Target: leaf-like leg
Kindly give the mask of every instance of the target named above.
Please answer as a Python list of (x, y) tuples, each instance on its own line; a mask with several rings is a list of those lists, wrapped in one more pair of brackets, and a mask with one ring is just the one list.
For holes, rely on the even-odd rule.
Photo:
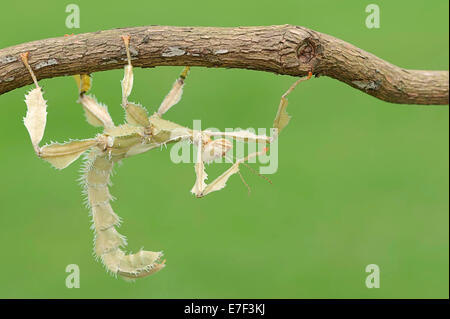
[(206, 186), (205, 180), (207, 179), (207, 175), (205, 169), (203, 158), (203, 137), (201, 132), (194, 132), (193, 142), (197, 145), (197, 153), (195, 166), (196, 180), (191, 192), (197, 196), (197, 197), (201, 197)]
[(162, 102), (157, 112), (158, 115), (161, 116), (165, 114), (171, 107), (179, 102), (181, 98), (183, 92), (183, 88), (185, 80), (189, 72), (190, 68), (191, 67), (185, 67), (177, 80), (176, 80), (171, 89), (167, 95)]
[(21, 59), (28, 70), (36, 86), (36, 88), (30, 91), (26, 96), (27, 113), (24, 119), (24, 123), (29, 133), (32, 144), (35, 151), (38, 156), (49, 162), (55, 167), (62, 170), (75, 160), (83, 153), (99, 143), (96, 139), (92, 139), (77, 141), (73, 141), (63, 144), (55, 143), (41, 147), (39, 145), (42, 139), (45, 130), (47, 110), (46, 102), (43, 98), (43, 94), (41, 89), (38, 84), (36, 77), (28, 62), (28, 52), (21, 55)]
[(90, 75), (86, 74), (74, 75), (79, 91), (79, 96), (78, 103), (80, 103), (84, 109), (86, 118), (88, 123), (94, 126), (101, 126), (106, 128), (113, 127), (114, 125), (113, 121), (108, 111), (106, 106), (100, 103), (92, 96), (86, 94), (90, 89), (92, 85), (92, 80)]
[[(239, 165), (243, 163), (250, 158), (261, 155), (267, 152), (268, 148), (266, 148), (262, 151), (253, 153), (244, 158), (237, 160), (230, 168), (208, 185), (204, 183), (207, 175), (204, 169), (204, 162), (218, 157), (219, 156), (224, 156), (230, 146), (225, 139), (221, 139), (207, 142), (203, 149), (200, 149), (203, 143), (199, 143), (199, 148), (197, 156), (197, 161), (195, 165), (197, 180), (191, 192), (198, 197), (202, 197), (212, 192), (217, 191), (225, 187), (228, 180), (231, 176), (239, 172)], [(238, 140), (246, 142), (266, 143), (271, 144), (284, 127), (288, 124), (290, 117), (286, 111), (288, 103), (287, 97), (294, 89), (298, 84), (311, 78), (312, 74), (310, 71), (308, 76), (299, 79), (282, 95), (276, 116), (273, 125), (276, 133), (271, 137), (263, 135), (257, 135), (247, 130), (243, 130), (236, 132), (221, 132), (203, 131), (207, 138), (215, 136), (229, 137)], [(241, 174), (241, 178), (246, 186), (248, 186), (243, 179)]]
[(131, 61), (131, 56), (129, 47), (130, 37), (129, 35), (127, 36), (122, 36), (126, 51), (128, 64), (124, 68), (124, 77), (121, 82), (122, 90), (122, 106), (126, 112), (126, 121), (131, 124), (146, 127), (150, 125), (148, 112), (143, 106), (133, 103), (129, 102), (128, 98), (131, 93), (133, 86), (134, 78), (133, 71), (133, 67)]
[[(210, 135), (219, 136), (223, 136), (224, 132), (214, 132), (216, 134), (211, 134), (212, 132), (206, 131), (200, 132), (196, 131), (193, 136), (193, 141), (198, 147), (196, 157), (195, 169), (196, 175), (196, 181), (191, 191), (198, 198), (205, 196), (210, 193), (224, 188), (229, 178), (236, 173), (239, 173), (239, 165), (243, 163), (250, 158), (264, 154), (267, 150), (267, 148), (260, 152), (253, 153), (244, 158), (238, 160), (227, 170), (210, 184), (206, 184), (207, 174), (205, 170), (205, 162), (209, 162), (220, 157), (226, 157), (226, 153), (232, 148), (232, 143), (225, 139), (210, 140)], [(238, 134), (239, 139), (243, 137)], [(244, 184), (248, 187), (248, 186), (244, 180)], [(245, 133), (251, 133), (246, 131), (245, 131)]]
[(204, 131), (207, 135), (212, 136), (220, 136), (233, 138), (233, 139), (246, 142), (267, 143), (271, 143), (271, 138), (265, 135), (257, 135), (247, 130), (240, 130), (242, 131), (232, 132), (222, 132)]
[(123, 40), (125, 46), (128, 64), (124, 67), (124, 77), (122, 81), (121, 80), (122, 92), (122, 104), (123, 108), (126, 108), (128, 103), (128, 98), (131, 93), (133, 86), (133, 82), (134, 78), (133, 73), (133, 67), (131, 61), (131, 56), (129, 48), (130, 37), (129, 35), (127, 36), (122, 36), (122, 40)]
[(275, 119), (274, 120), (273, 127), (274, 129), (275, 127), (276, 131), (274, 138), (276, 137), (289, 122), (291, 117), (290, 117), (286, 111), (287, 106), (288, 104), (287, 95), (289, 95), (295, 88), (298, 84), (304, 81), (309, 80), (312, 76), (312, 72), (309, 72), (307, 76), (299, 79), (282, 95), (280, 102)]
[[(262, 150), (264, 151), (253, 153), (243, 158), (238, 160), (227, 170), (223, 174), (218, 177), (212, 182), (206, 186), (202, 192), (195, 195), (198, 197), (202, 197), (208, 195), (209, 193), (223, 189), (225, 187), (228, 180), (231, 176), (239, 172), (239, 165), (242, 164), (249, 159), (263, 154), (265, 153), (267, 149)], [(244, 181), (244, 183), (248, 188), (248, 186)]]
[(275, 119), (273, 125), (277, 132), (275, 136), (271, 137), (264, 135), (257, 135), (247, 130), (243, 130), (235, 132), (223, 132), (203, 131), (209, 136), (218, 136), (229, 137), (238, 140), (246, 142), (267, 143), (271, 143), (273, 140), (289, 122), (290, 118), (286, 111), (288, 103), (287, 97), (295, 88), (298, 84), (302, 82), (311, 78), (312, 74), (310, 71), (308, 75), (299, 79), (282, 95)]
[(27, 113), (24, 119), (24, 124), (28, 131), (35, 152), (39, 155), (40, 150), (39, 145), (41, 141), (44, 134), (46, 124), (47, 116), (47, 111), (46, 113), (47, 106), (46, 102), (43, 97), (43, 93), (38, 83), (35, 75), (28, 62), (29, 51), (20, 55), (23, 63), (28, 70), (31, 76), (36, 87), (27, 93), (25, 97), (25, 101), (27, 106)]
[(75, 140), (64, 143), (52, 143), (48, 145), (43, 146), (40, 150), (38, 156), (52, 164), (55, 168), (59, 169), (63, 169), (79, 158), (82, 154), (93, 147), (98, 145), (99, 141), (96, 139), (87, 139), (83, 140)]

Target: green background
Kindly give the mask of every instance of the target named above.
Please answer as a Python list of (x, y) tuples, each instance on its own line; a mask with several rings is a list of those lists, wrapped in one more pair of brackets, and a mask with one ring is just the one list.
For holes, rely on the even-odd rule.
[[(376, 99), (335, 80), (322, 77), (302, 84), (290, 97), (289, 113), (294, 117), (279, 139), (279, 172), (270, 176), (273, 186), (242, 168), (252, 192), (250, 197), (238, 177), (234, 176), (224, 190), (197, 201), (189, 192), (195, 180), (193, 164), (173, 164), (167, 150), (156, 150), (128, 159), (116, 171), (111, 192), (119, 199), (112, 205), (124, 221), (119, 231), (128, 236), (130, 251), (142, 248), (165, 251), (168, 266), (157, 274), (131, 284), (109, 276), (92, 255), (92, 231), (78, 181), (81, 160), (61, 172), (35, 157), (22, 119), (26, 111), (23, 94), (32, 87), (21, 88), (0, 96), (0, 197), (0, 297), (7, 298), (251, 298), (449, 298), (448, 144), (449, 128), (448, 106), (414, 106), (390, 104)], [(448, 1), (221, 1), (128, 1), (122, 3), (107, 1), (10, 1), (2, 3), (0, 48), (34, 40), (113, 28), (148, 25), (221, 26), (292, 24), (304, 26), (336, 36), (402, 67), (415, 69), (448, 70), (449, 34)], [(192, 127), (192, 119), (201, 119), (204, 127), (270, 127), (281, 95), (295, 79), (290, 77), (245, 70), (192, 68), (182, 100), (165, 118)], [(48, 122), (43, 142), (92, 137), (99, 131), (87, 125), (77, 100), (77, 92), (72, 77), (41, 80), (49, 106)], [(135, 84), (131, 99), (142, 103), (153, 112), (181, 71), (181, 67), (160, 67), (153, 69), (135, 69)], [(120, 102), (122, 69), (94, 74), (93, 93), (107, 105), (117, 124), (123, 117)], [(79, 4), (81, 12), (81, 29), (70, 30), (65, 27), (65, 6), (70, 3)], [(380, 266), (381, 272), (381, 289), (368, 289), (365, 285), (365, 266), (374, 263)], [(67, 264), (79, 264), (81, 271), (81, 289), (68, 289), (65, 285)], [(380, 5), (381, 29), (367, 29), (365, 7), (372, 2)], [(207, 169), (211, 177), (227, 168), (223, 163)]]

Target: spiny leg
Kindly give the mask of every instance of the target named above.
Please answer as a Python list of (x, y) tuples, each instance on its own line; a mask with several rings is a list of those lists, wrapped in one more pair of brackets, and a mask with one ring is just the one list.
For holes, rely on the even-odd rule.
[[(262, 143), (270, 143), (270, 138), (264, 135), (257, 135), (247, 130), (236, 132), (229, 132), (195, 131), (192, 139), (193, 143), (198, 146), (195, 167), (196, 181), (191, 191), (197, 198), (202, 197), (214, 191), (217, 191), (225, 187), (227, 181), (233, 174), (238, 173), (242, 181), (250, 193), (250, 188), (239, 171), (239, 164), (247, 165), (244, 162), (250, 158), (264, 154), (267, 150), (267, 148), (260, 152), (253, 153), (244, 158), (240, 159), (233, 163), (233, 159), (225, 155), (234, 145), (228, 140), (223, 138), (212, 140), (211, 136), (222, 136), (229, 137), (246, 142), (252, 141)], [(210, 162), (221, 157), (222, 157), (234, 164), (230, 168), (208, 185), (205, 182), (207, 176), (204, 163)]]
[(47, 111), (46, 113), (47, 106), (46, 102), (43, 98), (43, 94), (41, 89), (38, 83), (35, 75), (28, 62), (29, 51), (20, 55), (20, 56), (23, 63), (28, 70), (36, 87), (27, 93), (25, 97), (25, 101), (27, 105), (27, 113), (24, 119), (24, 124), (28, 131), (34, 150), (39, 157), (40, 151), (39, 144), (43, 137), (45, 129), (47, 116)]
[[(244, 162), (253, 157), (259, 156), (263, 154), (267, 151), (267, 147), (263, 151), (259, 152), (255, 152), (243, 158), (238, 160), (228, 169), (221, 175), (209, 184), (207, 185), (203, 183), (202, 188), (196, 187), (196, 186), (206, 179), (206, 173), (204, 169), (204, 164), (196, 163), (196, 175), (197, 179), (193, 189), (190, 191), (193, 193), (199, 198), (207, 195), (212, 192), (221, 190), (225, 187), (228, 180), (231, 176), (237, 173), (240, 174), (239, 169), (239, 164), (245, 164)], [(241, 174), (241, 179), (248, 188), (247, 183), (243, 179)]]
[[(246, 163), (226, 154), (232, 147), (234, 145), (226, 139), (216, 139), (207, 143), (207, 144), (203, 153), (203, 161), (207, 162), (206, 158), (209, 156), (211, 161), (212, 160), (219, 157), (223, 157), (227, 161), (233, 164), (235, 160), (238, 161), (249, 169), (253, 173), (258, 176), (264, 179), (271, 184), (272, 184), (271, 180), (255, 171), (253, 168)], [(271, 138), (264, 135), (256, 135), (252, 132), (246, 130), (244, 131), (232, 132), (229, 134), (222, 132), (213, 132), (213, 136), (227, 136), (232, 138), (236, 140), (240, 140), (246, 143), (250, 142), (263, 143), (265, 144), (270, 142)], [(259, 154), (263, 154), (267, 152), (268, 148), (269, 147), (265, 147), (262, 152), (257, 152), (250, 154), (246, 159), (255, 157)], [(251, 190), (240, 171), (236, 173), (238, 173), (243, 183), (247, 188), (250, 195)], [(208, 131), (202, 131), (210, 136)], [(213, 147), (209, 146), (213, 144)], [(212, 149), (213, 151), (208, 151)]]
[(242, 130), (235, 132), (219, 132), (207, 131), (203, 131), (210, 136), (218, 136), (229, 137), (236, 140), (247, 142), (265, 143), (269, 143), (271, 142), (271, 138), (265, 135), (258, 135), (248, 130)]
[(270, 137), (263, 135), (257, 135), (252, 132), (248, 130), (243, 130), (236, 132), (218, 132), (204, 131), (210, 136), (221, 136), (228, 137), (246, 142), (266, 143), (270, 144), (275, 140), (283, 128), (289, 123), (290, 117), (287, 113), (286, 110), (288, 103), (287, 97), (295, 88), (298, 84), (304, 81), (309, 80), (312, 76), (312, 72), (309, 72), (307, 76), (299, 79), (293, 84), (289, 88), (282, 96), (280, 102), (275, 119), (274, 120), (273, 127), (275, 130), (274, 136)]
[(78, 102), (82, 105), (85, 112), (86, 119), (88, 123), (94, 126), (101, 126), (106, 128), (113, 127), (114, 125), (113, 121), (108, 111), (106, 106), (101, 104), (92, 96), (85, 94), (90, 90), (92, 86), (92, 80), (90, 75), (86, 74), (74, 75), (78, 87), (79, 93), (79, 97)]
[[(259, 144), (267, 144), (272, 142), (272, 138), (265, 135), (257, 135), (252, 132), (248, 130), (243, 130), (235, 132), (220, 132), (204, 131), (207, 135), (212, 136), (219, 136), (228, 137), (238, 141), (242, 141), (246, 143), (251, 142), (255, 142)], [(225, 155), (228, 150), (226, 148), (222, 147), (223, 150), (222, 155), (225, 159), (231, 163), (233, 163), (233, 158)], [(239, 163), (246, 166), (250, 170), (257, 175), (263, 178), (271, 183), (271, 181), (265, 177), (253, 170), (250, 166), (243, 162)], [(244, 179), (244, 178), (239, 170), (237, 171), (243, 183), (247, 188), (249, 195), (251, 190), (249, 186)], [(229, 141), (224, 139), (217, 139), (213, 142), (220, 141)], [(233, 172), (232, 174), (227, 177), (227, 179), (232, 175), (237, 172)], [(258, 154), (262, 154), (266, 151), (258, 153)], [(250, 155), (256, 154), (256, 153), (249, 155), (250, 157), (254, 157)], [(229, 169), (233, 171), (233, 167)], [(220, 189), (226, 185), (224, 184)], [(221, 144), (226, 144), (222, 142)], [(231, 142), (227, 142), (231, 144), (232, 146)], [(264, 149), (267, 150), (267, 148)]]
[(128, 98), (131, 93), (133, 86), (133, 82), (134, 78), (133, 73), (133, 67), (131, 61), (131, 56), (129, 48), (130, 36), (128, 35), (126, 36), (122, 36), (122, 40), (123, 40), (125, 46), (128, 64), (124, 67), (124, 77), (121, 83), (122, 89), (122, 104), (123, 108), (126, 108), (128, 103)]
[[(127, 122), (132, 124), (144, 126), (144, 127), (149, 126), (148, 117), (148, 112), (141, 105), (137, 105), (128, 101), (128, 98), (132, 90), (134, 81), (133, 68), (131, 61), (131, 55), (129, 45), (131, 36), (121, 36), (125, 46), (128, 64), (124, 68), (124, 77), (121, 84), (122, 86), (122, 107), (126, 110)], [(188, 74), (190, 68), (186, 66), (161, 104), (156, 114), (160, 116), (164, 114), (174, 105), (180, 101), (183, 91), (184, 81)]]
[[(277, 113), (274, 122), (273, 127), (275, 130), (275, 134), (271, 137), (263, 135), (257, 135), (248, 130), (244, 130), (236, 132), (222, 132), (202, 131), (209, 138), (213, 136), (221, 136), (228, 137), (246, 142), (250, 141), (260, 143), (272, 143), (279, 134), (282, 129), (288, 124), (290, 117), (287, 113), (286, 110), (288, 102), (287, 95), (293, 91), (298, 84), (313, 77), (310, 71), (308, 76), (299, 79), (282, 95)], [(226, 171), (220, 176), (214, 180), (211, 184), (207, 185), (204, 182), (207, 176), (204, 168), (205, 151), (199, 148), (204, 146), (200, 142), (195, 170), (196, 172), (196, 182), (191, 192), (195, 194), (198, 197), (202, 197), (214, 191), (217, 191), (225, 187), (228, 179), (234, 174), (239, 173), (244, 184), (249, 188), (239, 171), (239, 165), (242, 164), (246, 165), (245, 161), (249, 159), (266, 153), (269, 147), (265, 147), (263, 151), (253, 153), (244, 158), (238, 160)], [(229, 150), (223, 147), (229, 145), (223, 142), (224, 139), (210, 141), (205, 148), (210, 144), (218, 142), (217, 147), (221, 147), (223, 150), (222, 155), (228, 160), (233, 160), (224, 154)], [(216, 152), (215, 154), (220, 154), (220, 152)]]
[[(286, 110), (288, 103), (287, 97), (295, 88), (298, 84), (304, 81), (309, 80), (312, 76), (312, 72), (309, 72), (307, 76), (299, 79), (292, 85), (289, 88), (281, 97), (280, 104), (276, 116), (274, 120), (273, 127), (275, 130), (274, 135), (270, 137), (264, 136), (257, 136), (252, 138), (256, 142), (269, 142), (269, 145), (275, 140), (283, 128), (289, 123), (290, 117), (287, 113)], [(239, 161), (252, 171), (259, 176), (263, 178), (267, 181), (272, 184), (272, 182), (266, 177), (256, 172), (249, 166), (243, 161)], [(256, 152), (248, 156), (250, 157), (257, 156), (266, 153), (270, 147), (266, 147), (263, 151), (258, 154)], [(250, 193), (250, 188), (245, 182), (240, 172), (239, 173), (241, 178), (244, 184), (246, 185)], [(237, 138), (235, 135), (233, 138)], [(248, 142), (248, 139), (244, 141)], [(247, 130), (247, 134), (249, 133)]]
[(128, 98), (131, 93), (133, 86), (134, 78), (133, 71), (133, 67), (131, 61), (131, 56), (129, 46), (130, 38), (132, 38), (129, 35), (125, 36), (121, 36), (125, 46), (128, 64), (124, 68), (124, 77), (121, 82), (122, 90), (122, 106), (126, 112), (126, 120), (129, 124), (142, 126), (145, 127), (150, 127), (149, 116), (147, 110), (142, 106), (128, 101)]
[[(76, 81), (79, 93), (79, 98), (77, 102), (83, 106), (88, 123), (94, 126), (112, 127), (114, 124), (107, 110), (106, 106), (101, 104), (93, 97), (85, 94), (91, 89), (92, 85), (92, 77), (88, 74), (79, 74), (74, 76), (75, 81)], [(75, 34), (64, 34), (65, 37), (73, 36)]]
[(287, 97), (295, 88), (298, 84), (304, 81), (309, 80), (312, 76), (312, 72), (309, 72), (307, 76), (299, 79), (293, 84), (291, 86), (282, 96), (280, 102), (275, 119), (274, 118), (273, 127), (276, 129), (275, 134), (272, 139), (274, 139), (279, 135), (282, 130), (289, 122), (291, 117), (290, 117), (286, 111), (286, 110), (288, 103)]
[[(261, 174), (251, 167), (251, 166), (244, 162), (241, 162), (241, 164), (245, 166), (248, 169), (255, 175), (260, 177), (266, 181), (270, 184), (272, 184), (272, 181), (267, 177)], [(248, 190), (249, 195), (251, 191), (251, 190), (250, 186), (247, 184), (243, 176), (240, 171), (238, 172), (243, 183), (247, 188)], [(231, 163), (233, 163), (234, 158), (227, 156), (225, 156), (226, 160), (227, 160)], [(262, 154), (263, 154), (267, 152), (269, 148), (267, 147), (263, 149), (263, 151), (259, 153)]]
[(59, 169), (65, 168), (78, 158), (85, 151), (98, 144), (97, 139), (90, 139), (77, 141), (73, 141), (63, 144), (54, 143), (40, 147), (39, 145), (42, 139), (45, 129), (47, 111), (46, 113), (47, 104), (43, 97), (42, 89), (40, 88), (35, 75), (28, 61), (29, 51), (20, 55), (23, 63), (28, 70), (36, 87), (26, 95), (25, 100), (27, 107), (27, 113), (24, 119), (24, 123), (29, 133), (32, 144), (35, 151), (38, 156), (49, 162), (55, 167)]
[(171, 107), (179, 102), (181, 98), (183, 91), (184, 82), (189, 72), (190, 68), (191, 67), (185, 67), (177, 80), (176, 80), (171, 89), (167, 95), (162, 102), (157, 112), (158, 115), (161, 116), (165, 114)]
[[(237, 160), (234, 164), (232, 159), (225, 154), (232, 148), (233, 144), (229, 141), (225, 139), (210, 140), (209, 132), (202, 131), (204, 132), (194, 131), (193, 142), (198, 146), (195, 165), (196, 181), (191, 191), (197, 197), (202, 197), (214, 191), (217, 191), (225, 187), (227, 181), (233, 174), (238, 173), (244, 184), (250, 190), (247, 183), (245, 181), (239, 171), (239, 165), (244, 163), (247, 159), (264, 154), (268, 148), (266, 148), (261, 152), (256, 152), (251, 154), (244, 158)], [(219, 157), (223, 157), (232, 162), (233, 164), (230, 168), (208, 185), (205, 182), (207, 175), (204, 163), (210, 162)]]
[[(206, 187), (202, 195), (205, 196), (212, 192), (220, 190), (226, 186), (226, 183), (231, 176), (237, 173), (240, 174), (239, 169), (239, 165), (245, 163), (248, 159), (262, 155), (267, 152), (267, 148), (265, 148), (261, 151), (252, 153), (245, 157), (238, 160), (227, 170), (223, 174), (217, 178), (210, 184)], [(241, 179), (248, 188), (249, 188), (247, 184), (243, 179), (242, 175), (240, 175)]]
[(264, 135), (257, 135), (252, 132), (248, 130), (243, 130), (235, 132), (223, 132), (203, 131), (210, 136), (218, 136), (229, 137), (238, 140), (246, 142), (271, 143), (288, 123), (291, 117), (287, 114), (286, 110), (288, 103), (287, 97), (295, 88), (298, 84), (311, 78), (313, 73), (309, 72), (308, 76), (299, 79), (292, 85), (289, 88), (282, 96), (280, 102), (275, 119), (274, 118), (273, 128), (277, 129), (275, 135), (271, 137)]
[(193, 187), (190, 191), (198, 197), (202, 194), (206, 186), (205, 180), (206, 180), (208, 175), (206, 174), (205, 169), (203, 155), (204, 150), (203, 143), (203, 137), (201, 132), (194, 132), (193, 140), (194, 144), (197, 144), (197, 148), (196, 161), (194, 166), (196, 175), (196, 180)]

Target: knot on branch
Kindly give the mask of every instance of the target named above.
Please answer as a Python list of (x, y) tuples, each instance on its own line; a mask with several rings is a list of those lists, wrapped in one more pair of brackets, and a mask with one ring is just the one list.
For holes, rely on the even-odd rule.
[(297, 50), (297, 55), (300, 62), (305, 63), (309, 63), (316, 55), (316, 49), (312, 41), (308, 38), (304, 40), (304, 41), (299, 47)]
[(289, 74), (306, 74), (310, 71), (314, 73), (315, 66), (318, 65), (323, 49), (318, 35), (310, 30), (296, 26), (289, 26), (285, 33), (284, 33), (281, 41), (280, 60), (281, 65), (284, 71)]

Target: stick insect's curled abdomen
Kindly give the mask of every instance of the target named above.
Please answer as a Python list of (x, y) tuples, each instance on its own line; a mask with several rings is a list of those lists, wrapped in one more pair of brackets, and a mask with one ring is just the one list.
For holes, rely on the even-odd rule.
[(129, 278), (137, 278), (147, 276), (160, 270), (165, 266), (164, 262), (160, 264), (161, 252), (144, 251), (142, 250), (135, 254), (126, 255), (121, 248), (127, 245), (125, 237), (118, 233), (115, 227), (120, 226), (120, 219), (113, 210), (110, 202), (112, 198), (109, 192), (110, 178), (114, 163), (112, 159), (107, 155), (96, 150), (92, 150), (87, 159), (83, 180), (89, 206), (91, 210), (93, 225), (95, 232), (95, 253), (111, 273), (120, 275)]

